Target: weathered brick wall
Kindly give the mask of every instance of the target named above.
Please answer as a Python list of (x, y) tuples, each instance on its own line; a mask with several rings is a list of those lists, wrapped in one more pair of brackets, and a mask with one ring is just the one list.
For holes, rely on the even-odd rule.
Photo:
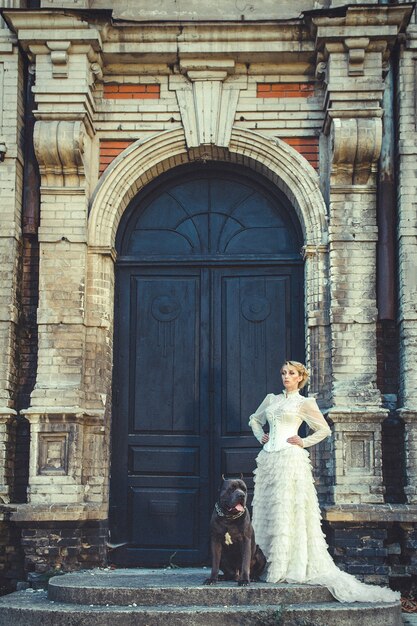
[(367, 523), (366, 527), (361, 523), (356, 524), (334, 523), (326, 526), (328, 543), (331, 547), (331, 553), (336, 563), (346, 571), (369, 583), (387, 584), (390, 570), (387, 560), (388, 550), (385, 546), (388, 533), (387, 529), (384, 525)]
[(62, 522), (49, 523), (39, 522), (21, 524), (21, 541), (25, 557), (25, 571), (40, 574), (46, 574), (58, 571), (64, 572), (103, 566), (107, 563), (107, 525), (95, 522), (68, 523)]
[(399, 503), (407, 501), (404, 491), (405, 481), (405, 453), (404, 444), (405, 430), (403, 421), (395, 414), (398, 407), (399, 379), (399, 343), (398, 328), (396, 322), (392, 320), (380, 320), (377, 324), (377, 384), (382, 396), (384, 405), (390, 412), (382, 424), (382, 438), (383, 480), (385, 488), (385, 502)]
[(23, 235), (22, 265), (20, 283), (20, 311), (17, 342), (19, 346), (18, 355), (19, 383), (16, 404), (18, 410), (26, 408), (30, 405), (30, 394), (33, 389), (36, 379), (37, 353), (37, 342), (38, 336), (36, 315), (38, 303), (39, 273), (39, 244), (36, 235)]
[(0, 23), (0, 32), (2, 39), (0, 54), (0, 133), (2, 144), (4, 161), (0, 163), (0, 256), (1, 274), (0, 297), (0, 501), (9, 502), (12, 495), (13, 473), (16, 431), (14, 421), (16, 413), (16, 397), (19, 386), (17, 340), (19, 316), (20, 312), (19, 283), (22, 250), (21, 227), (24, 153), (23, 148), (24, 130), (24, 69), (23, 56), (13, 44), (3, 23)]
[(409, 502), (417, 503), (417, 380), (415, 373), (417, 357), (417, 192), (416, 160), (417, 156), (417, 122), (416, 89), (417, 63), (416, 57), (417, 47), (417, 24), (415, 16), (408, 29), (407, 42), (400, 46), (398, 56), (398, 71), (396, 88), (398, 180), (397, 191), (398, 219), (397, 237), (398, 253), (398, 309), (400, 385), (398, 403), (398, 417), (405, 422), (406, 494)]
[(366, 582), (380, 584), (389, 584), (403, 591), (408, 591), (417, 574), (417, 525), (415, 521), (416, 510), (413, 506), (391, 504), (374, 506), (363, 508), (353, 505), (342, 507), (326, 507), (324, 511), (324, 527), (331, 554), (340, 568), (353, 574)]
[(377, 324), (377, 385), (383, 395), (395, 396), (387, 399), (390, 402), (396, 402), (398, 397), (400, 373), (399, 366), (399, 336), (397, 324), (394, 320), (380, 320)]
[(0, 169), (0, 185), (2, 204), (0, 220), (0, 257), (2, 269), (2, 282), (0, 296), (0, 305), (2, 312), (0, 328), (0, 343), (2, 363), (0, 378), (0, 401), (3, 407), (14, 407), (17, 379), (17, 372), (15, 355), (16, 339), (16, 327), (18, 307), (17, 296), (17, 280), (21, 249), (21, 213), (23, 166), (23, 136), (24, 98), (23, 65), (21, 56), (16, 49), (13, 54), (5, 55), (0, 60), (0, 70), (2, 86), (0, 92), (1, 125), (7, 150), (5, 160)]
[(20, 529), (14, 524), (9, 521), (10, 515), (10, 511), (3, 510), (0, 504), (0, 596), (15, 590), (17, 581), (25, 579), (24, 564), (24, 556), (20, 541), (21, 540)]
[[(19, 383), (16, 396), (16, 409), (19, 411), (30, 406), (30, 395), (34, 387), (36, 379), (38, 344), (37, 317), (39, 274), (39, 246), (37, 235), (24, 234), (19, 298), (20, 302), (20, 312), (17, 330), (17, 361), (19, 376)], [(27, 419), (20, 415), (16, 419), (14, 427), (15, 431), (13, 463), (13, 475), (11, 483), (13, 502), (20, 503), (27, 501), (27, 490), (29, 473), (30, 425)]]
[[(235, 126), (259, 131), (268, 136), (280, 137), (306, 158), (314, 168), (318, 170), (319, 160), (318, 140), (323, 118), (323, 112), (321, 106), (322, 93), (314, 82), (279, 82), (273, 83), (261, 82), (271, 77), (256, 74), (261, 70), (254, 65), (253, 69), (254, 75), (249, 77), (247, 88), (241, 91), (235, 115)], [(169, 89), (169, 83), (164, 75), (153, 76), (154, 83), (125, 83), (132, 78), (119, 75), (112, 78), (112, 82), (105, 82), (97, 87), (95, 94), (97, 109), (97, 127), (99, 131), (99, 165), (98, 174), (101, 175), (116, 156), (137, 139), (145, 139), (150, 133), (170, 128), (173, 123), (181, 121), (176, 99), (171, 98), (174, 92)], [(148, 79), (144, 77), (137, 80), (142, 81)]]

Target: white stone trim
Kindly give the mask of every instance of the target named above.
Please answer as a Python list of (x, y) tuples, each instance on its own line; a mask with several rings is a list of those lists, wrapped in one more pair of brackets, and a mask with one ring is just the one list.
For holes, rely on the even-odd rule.
[[(88, 231), (88, 243), (93, 246), (103, 246), (107, 249), (114, 248), (117, 229), (124, 211), (131, 200), (143, 186), (162, 173), (176, 166), (203, 157), (197, 150), (194, 154), (187, 151), (183, 129), (178, 127), (142, 141), (136, 141), (117, 157), (100, 180), (92, 197)], [(326, 207), (319, 185), (319, 179), (317, 173), (297, 151), (280, 139), (268, 139), (255, 132), (233, 128), (229, 150), (224, 150), (211, 146), (203, 146), (204, 157), (216, 160), (225, 160), (242, 164), (263, 173), (283, 191), (294, 206), (302, 227), (304, 238), (304, 245), (318, 245), (327, 243), (327, 228)]]

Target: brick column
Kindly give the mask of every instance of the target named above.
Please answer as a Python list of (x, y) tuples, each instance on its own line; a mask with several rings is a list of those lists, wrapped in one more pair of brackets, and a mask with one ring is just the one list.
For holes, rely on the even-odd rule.
[(416, 371), (417, 355), (417, 184), (416, 172), (417, 146), (417, 107), (416, 103), (417, 83), (417, 22), (408, 27), (407, 44), (401, 48), (399, 67), (399, 75), (397, 92), (399, 117), (397, 121), (399, 136), (398, 232), (399, 266), (398, 270), (399, 298), (400, 376), (400, 408), (398, 414), (405, 421), (406, 469), (407, 483), (405, 490), (410, 503), (417, 504), (417, 375)]
[(103, 468), (93, 461), (103, 455), (103, 402), (87, 404), (86, 391), (91, 374), (87, 367), (94, 368), (92, 362), (86, 360), (87, 332), (88, 249), (87, 236), (88, 205), (91, 182), (91, 157), (95, 140), (93, 85), (100, 74), (100, 35), (77, 15), (71, 16), (32, 12), (28, 14), (10, 12), (9, 16), (20, 35), (20, 44), (36, 62), (35, 98), (37, 103), (34, 145), (41, 177), (41, 220), (39, 230), (40, 253), (38, 326), (39, 344), (37, 377), (29, 408), (24, 412), (31, 424), (30, 472), (28, 497), (33, 512), (51, 504), (79, 505), (81, 518), (86, 515), (85, 504), (93, 501), (97, 504), (103, 504), (102, 488), (97, 493), (97, 482), (103, 483)]
[(19, 318), (18, 287), (22, 250), (21, 227), (21, 208), (23, 165), (23, 155), (20, 143), (22, 129), (23, 88), (21, 56), (13, 42), (11, 34), (1, 19), (0, 30), (0, 196), (1, 200), (0, 223), (0, 255), (1, 277), (0, 306), (0, 501), (9, 502), (11, 495), (11, 469), (14, 444), (13, 440), (18, 357), (16, 350), (16, 334)]
[(317, 76), (324, 80), (326, 88), (325, 102), (326, 114), (324, 133), (328, 139), (328, 177), (326, 182), (329, 206), (329, 255), (331, 347), (332, 351), (332, 377), (331, 408), (328, 414), (334, 424), (333, 470), (334, 474), (333, 498), (336, 504), (358, 503), (363, 504), (383, 503), (384, 499), (382, 476), (381, 425), (388, 412), (383, 409), (377, 383), (376, 326), (376, 244), (378, 236), (376, 218), (376, 173), (382, 135), (383, 64), (404, 22), (408, 8), (377, 6), (365, 12), (350, 6), (343, 17), (321, 16), (311, 18), (315, 30), (318, 55)]
[[(377, 310), (376, 305), (376, 244), (377, 240), (375, 172), (381, 144), (381, 111), (378, 100), (373, 100), (374, 94), (356, 92), (356, 97), (344, 92), (353, 80), (357, 83), (359, 77), (350, 78), (347, 51), (333, 50), (329, 60), (329, 87), (336, 72), (339, 83), (329, 95), (330, 106), (327, 120), (330, 144), (331, 164), (329, 192), (330, 210), (329, 234), (332, 358), (332, 407), (328, 415), (334, 423), (334, 463), (335, 481), (333, 492), (335, 503), (383, 503), (381, 447), (381, 425), (387, 414), (381, 405), (381, 397), (376, 385), (377, 375), (376, 331)], [(382, 95), (381, 53), (368, 53), (371, 57), (366, 64), (367, 73), (363, 72), (363, 78), (368, 84), (372, 81), (378, 97)]]

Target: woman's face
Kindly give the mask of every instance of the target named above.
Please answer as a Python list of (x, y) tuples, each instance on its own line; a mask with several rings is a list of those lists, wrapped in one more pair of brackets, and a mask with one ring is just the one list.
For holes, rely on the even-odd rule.
[(286, 391), (294, 391), (298, 389), (299, 384), (303, 378), (296, 368), (289, 365), (284, 365), (281, 371), (282, 381)]

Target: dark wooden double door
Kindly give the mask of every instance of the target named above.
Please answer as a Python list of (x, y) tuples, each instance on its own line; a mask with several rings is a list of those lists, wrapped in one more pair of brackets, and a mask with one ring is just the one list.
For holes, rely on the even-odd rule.
[[(248, 427), (248, 418), (267, 392), (279, 390), (279, 368), (285, 358), (303, 358), (302, 266), (290, 249), (252, 250), (259, 245), (259, 211), (264, 211), (261, 228), (288, 228), (284, 240), (294, 245), (296, 234), (286, 207), (254, 182), (215, 168), (208, 171), (188, 170), (142, 198), (133, 206), (119, 241), (120, 250), (116, 286), (116, 323), (110, 519), (112, 543), (121, 545), (112, 552), (114, 562), (127, 565), (201, 564), (208, 557), (208, 523), (222, 475), (244, 475), (250, 487), (259, 446)], [(236, 237), (235, 221), (239, 223), (238, 236), (242, 235), (241, 247), (228, 254), (226, 242)], [(173, 210), (173, 197), (179, 212), (174, 223), (165, 228)], [(188, 230), (183, 225), (183, 214), (194, 217)], [(184, 235), (188, 245), (197, 241), (191, 252), (182, 250)], [(227, 183), (235, 189), (222, 192)], [(231, 214), (235, 222), (226, 224)], [(265, 232), (265, 242), (272, 233)], [(178, 240), (171, 233), (180, 233)]]

